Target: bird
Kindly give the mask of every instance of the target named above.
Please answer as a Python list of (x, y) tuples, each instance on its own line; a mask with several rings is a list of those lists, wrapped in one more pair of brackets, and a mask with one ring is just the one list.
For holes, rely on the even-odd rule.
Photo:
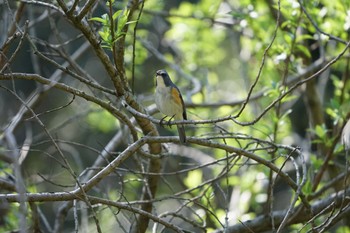
[[(155, 102), (159, 111), (165, 115), (167, 115), (160, 121), (162, 122), (166, 116), (171, 117), (169, 122), (173, 119), (176, 121), (187, 120), (187, 116), (185, 107), (183, 99), (179, 89), (171, 80), (168, 74), (165, 70), (158, 70), (156, 73), (156, 81), (155, 98)], [(184, 125), (180, 124), (177, 124), (177, 128), (179, 136), (180, 143), (185, 144), (186, 142), (186, 137)]]

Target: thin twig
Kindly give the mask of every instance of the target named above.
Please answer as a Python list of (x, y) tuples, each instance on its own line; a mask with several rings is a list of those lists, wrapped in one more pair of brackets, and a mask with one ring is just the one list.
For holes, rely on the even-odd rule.
[(134, 93), (135, 75), (135, 63), (136, 53), (135, 55), (136, 47), (136, 38), (137, 28), (142, 14), (145, 2), (145, 0), (142, 0), (141, 6), (139, 10), (139, 13), (136, 20), (133, 32), (133, 39), (132, 60), (132, 78), (131, 76), (132, 82), (131, 87), (133, 95)]

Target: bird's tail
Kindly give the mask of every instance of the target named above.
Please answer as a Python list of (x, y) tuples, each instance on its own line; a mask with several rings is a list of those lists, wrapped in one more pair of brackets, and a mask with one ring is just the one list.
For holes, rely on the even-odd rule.
[(177, 125), (177, 128), (179, 136), (180, 142), (181, 144), (185, 144), (186, 142), (186, 138), (185, 129), (183, 125)]

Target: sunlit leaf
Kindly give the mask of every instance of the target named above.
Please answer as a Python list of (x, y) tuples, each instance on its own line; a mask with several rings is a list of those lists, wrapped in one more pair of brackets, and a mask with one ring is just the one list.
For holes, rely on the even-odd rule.
[(123, 11), (124, 10), (119, 10), (115, 12), (112, 17), (113, 20), (116, 20)]
[(105, 24), (107, 23), (107, 20), (99, 17), (95, 17), (88, 19), (91, 21), (95, 21)]

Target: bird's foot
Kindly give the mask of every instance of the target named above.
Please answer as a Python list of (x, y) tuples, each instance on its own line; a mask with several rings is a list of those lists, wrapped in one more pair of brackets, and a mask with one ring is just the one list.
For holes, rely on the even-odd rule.
[(159, 123), (161, 127), (165, 128), (164, 127), (164, 119), (168, 116), (164, 116), (160, 121), (160, 123)]
[(165, 124), (164, 120), (165, 122), (165, 118), (168, 116), (166, 116), (161, 119), (159, 125), (160, 123), (160, 126), (164, 128), (164, 125), (167, 124), (167, 127), (168, 125), (171, 129), (171, 124), (170, 126), (171, 121), (174, 117), (176, 115), (173, 115)]
[(168, 123), (167, 123), (170, 128), (171, 128), (171, 127), (170, 123), (172, 119), (173, 119), (175, 115), (173, 115), (168, 121)]

